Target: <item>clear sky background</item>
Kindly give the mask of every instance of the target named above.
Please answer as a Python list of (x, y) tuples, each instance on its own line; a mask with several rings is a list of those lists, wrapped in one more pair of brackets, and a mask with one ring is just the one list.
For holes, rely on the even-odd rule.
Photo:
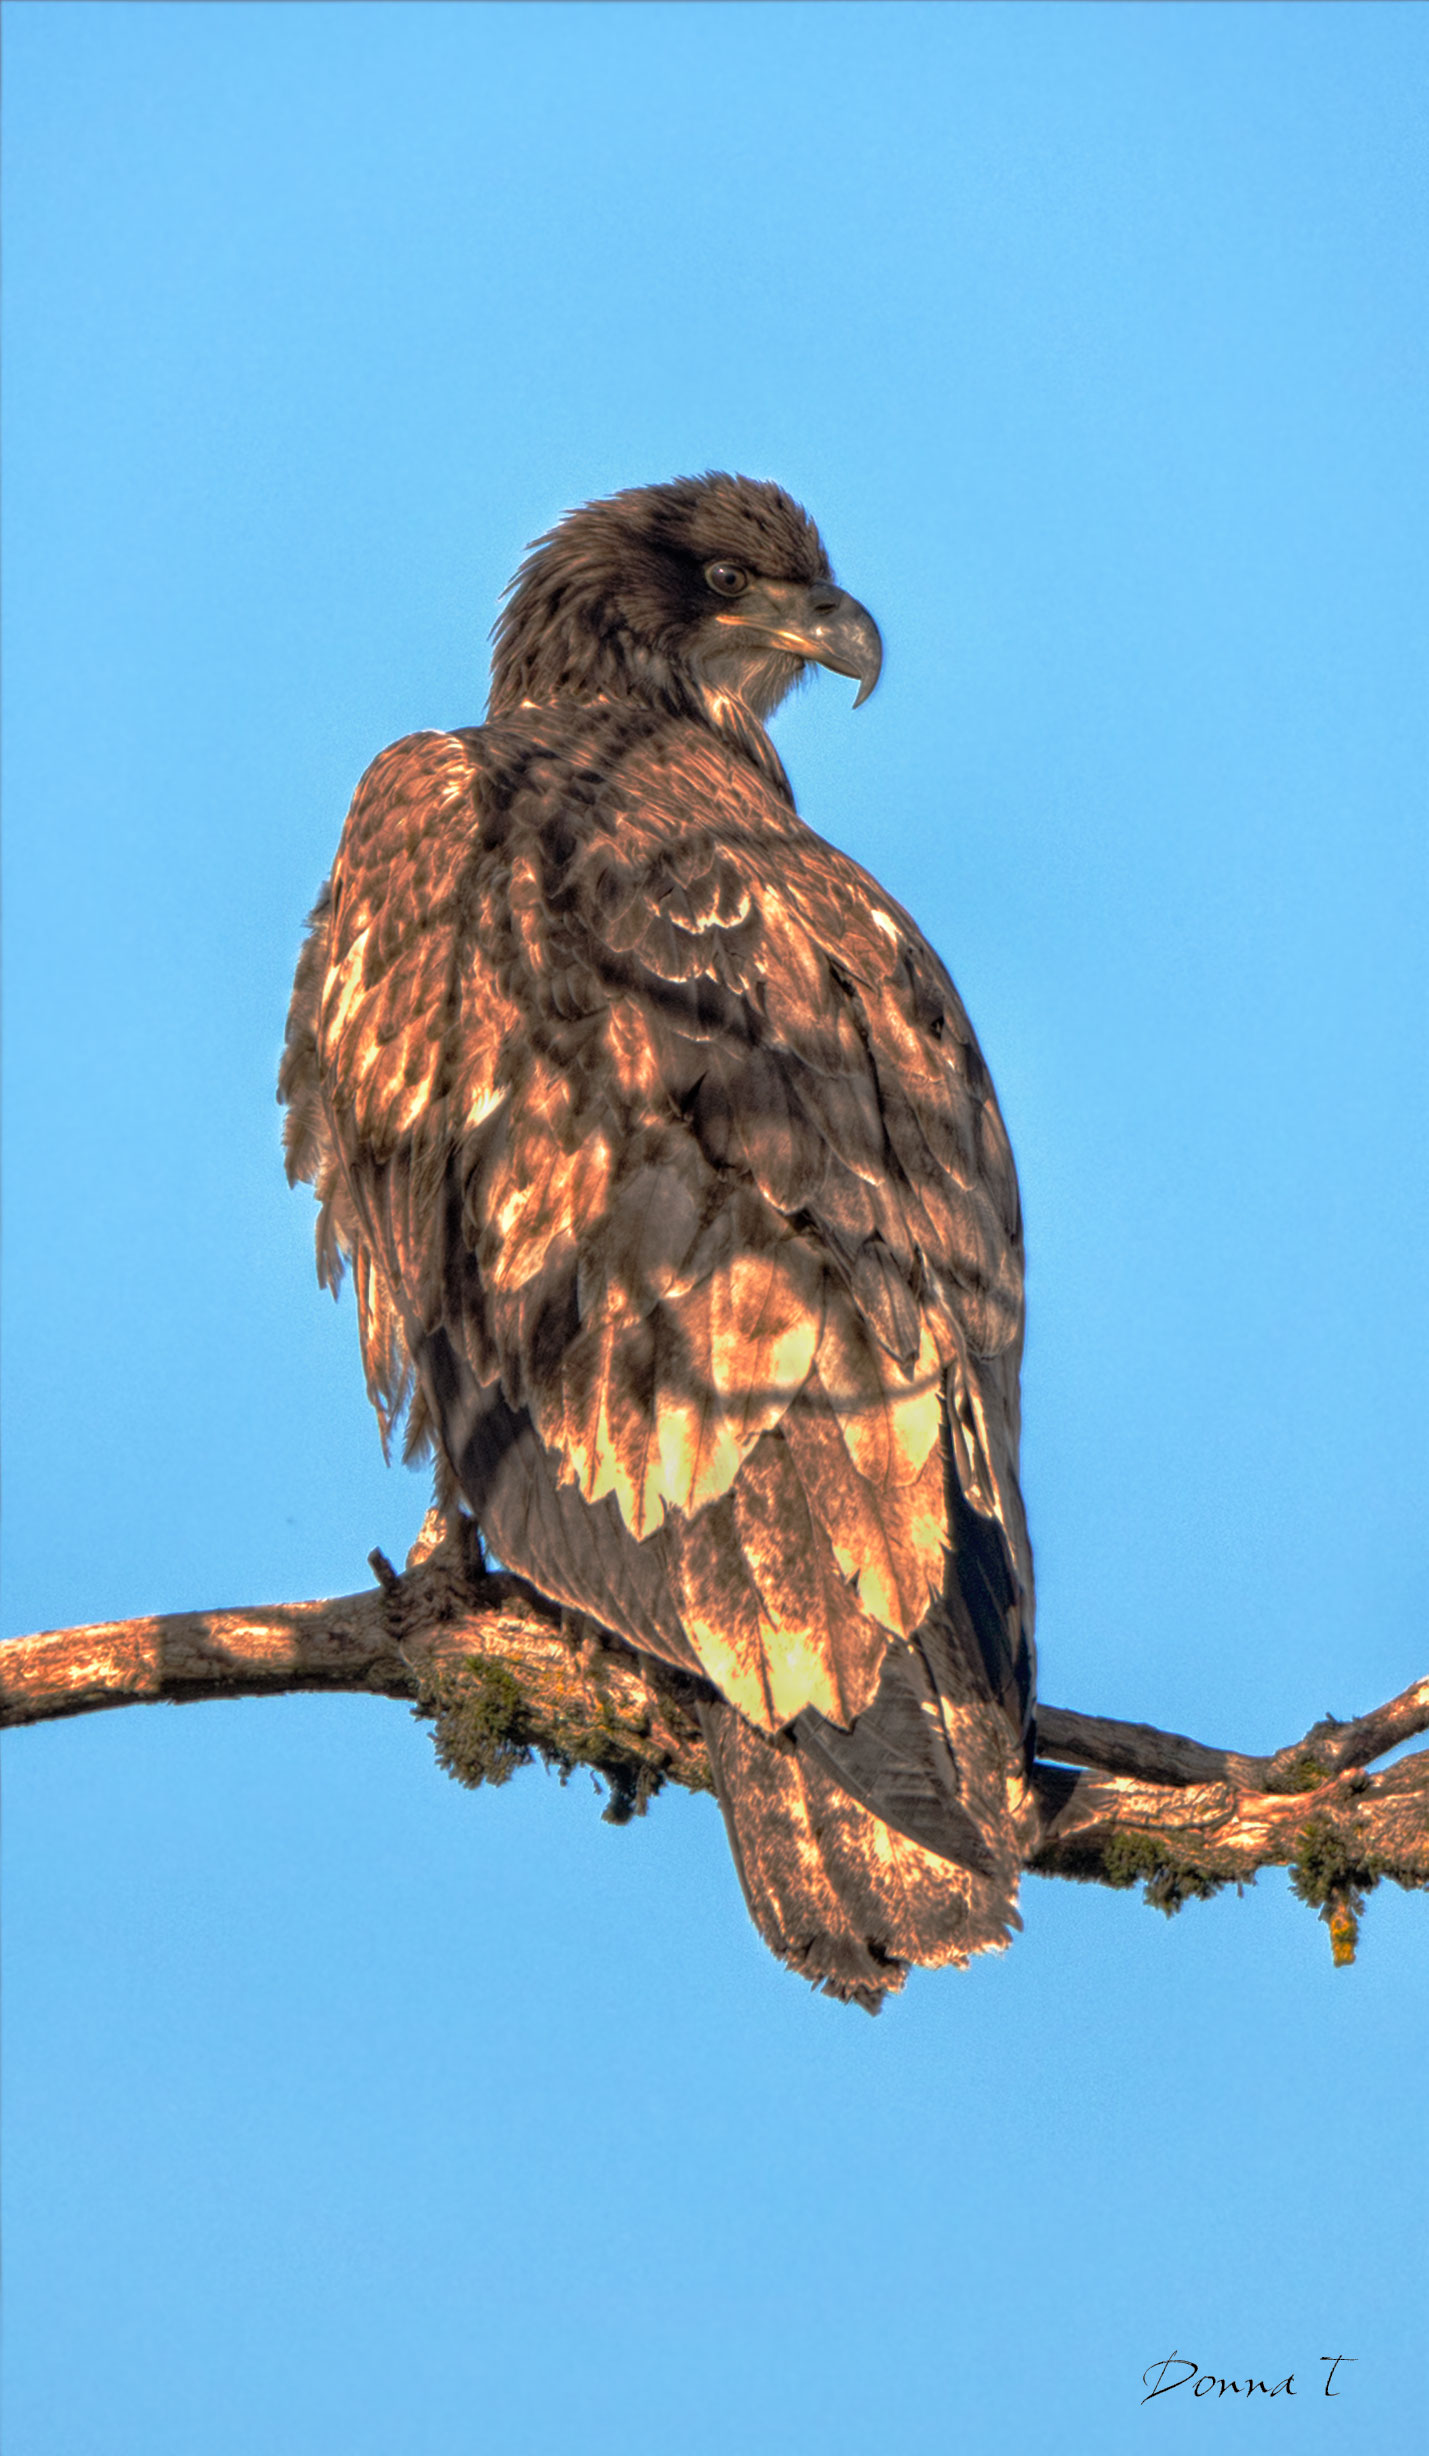
[[(489, 622), (526, 541), (581, 498), (711, 465), (776, 477), (808, 505), (888, 642), (877, 698), (821, 674), (775, 728), (805, 814), (910, 905), (957, 977), (993, 1067), (1023, 1176), (1030, 1254), (1026, 1459), (1047, 1699), (1260, 1750), (1380, 1702), (1425, 1670), (1425, 280), (1425, 10), (1392, 6), (49, 5), (7, 8), (7, 1630), (353, 1589), (416, 1533), (425, 1482), (381, 1463), (352, 1324), (313, 1284), (310, 1196), (284, 1188), (273, 1087), (294, 954), (359, 772), (396, 735), (481, 717)], [(743, 1911), (714, 1804), (675, 1794), (615, 1832), (585, 1779), (461, 1793), (400, 1704), (311, 1699), (124, 1712), (16, 1736), (5, 1747), (10, 2456), (609, 2456), (647, 2442), (696, 2456), (1172, 2449), (1234, 2438), (1394, 2456), (1424, 2444), (1426, 1904), (1384, 1887), (1348, 1974), (1280, 1874), (1167, 1922), (1133, 1896), (1030, 1880), (1021, 1940), (966, 1974), (919, 1975), (877, 2023), (812, 1996), (764, 1953)], [(1142, 2396), (1141, 2373), (1175, 2348), (1217, 2375), (1296, 2379), (1258, 2418)]]

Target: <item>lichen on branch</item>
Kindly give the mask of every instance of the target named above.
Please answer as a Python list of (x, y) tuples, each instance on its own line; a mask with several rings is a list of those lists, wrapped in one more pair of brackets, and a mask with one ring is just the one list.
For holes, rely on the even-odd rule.
[[(431, 1516), (402, 1573), (374, 1553), (375, 1588), (340, 1598), (240, 1610), (188, 1613), (44, 1633), (0, 1645), (0, 1728), (126, 1705), (331, 1689), (406, 1698), (431, 1725), (439, 1763), (468, 1787), (502, 1783), (536, 1759), (565, 1779), (586, 1766), (605, 1784), (609, 1822), (638, 1816), (668, 1783), (695, 1791), (713, 1788), (691, 1680), (554, 1606), (515, 1577), (487, 1569), (472, 1524)], [(1221, 1750), (1146, 1726), (1040, 1707), (1035, 1778), (1043, 1830), (1027, 1864), (1033, 1873), (1125, 1889), (1142, 1884), (1145, 1901), (1167, 1913), (1253, 1879), (1263, 1866), (1286, 1866), (1294, 1893), (1326, 1921), (1337, 1966), (1351, 1962), (1367, 1895), (1385, 1878), (1410, 1888), (1429, 1884), (1429, 1750), (1372, 1774), (1365, 1768), (1429, 1726), (1429, 1679), (1349, 1723), (1330, 1718), (1268, 1757)]]

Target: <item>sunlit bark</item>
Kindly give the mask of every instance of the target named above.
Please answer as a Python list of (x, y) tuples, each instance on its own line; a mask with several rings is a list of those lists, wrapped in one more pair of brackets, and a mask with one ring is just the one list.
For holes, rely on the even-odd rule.
[[(557, 1611), (514, 1577), (486, 1572), (470, 1534), (438, 1539), (430, 1522), (401, 1575), (375, 1553), (376, 1587), (340, 1598), (241, 1609), (173, 1614), (43, 1633), (0, 1645), (0, 1726), (13, 1727), (133, 1704), (328, 1690), (402, 1697), (433, 1719), (440, 1760), (466, 1783), (499, 1782), (536, 1756), (564, 1771), (587, 1764), (604, 1776), (615, 1821), (640, 1810), (666, 1782), (707, 1791), (711, 1775), (687, 1679)], [(1042, 1706), (1036, 1779), (1044, 1833), (1028, 1864), (1036, 1873), (1124, 1887), (1143, 1881), (1147, 1899), (1168, 1911), (1278, 1864), (1290, 1867), (1296, 1891), (1327, 1920), (1337, 1962), (1351, 1961), (1363, 1896), (1385, 1876), (1407, 1887), (1429, 1884), (1429, 1750), (1370, 1774), (1374, 1761), (1429, 1726), (1429, 1679), (1353, 1722), (1326, 1722), (1268, 1757), (1217, 1749), (1149, 1727)]]

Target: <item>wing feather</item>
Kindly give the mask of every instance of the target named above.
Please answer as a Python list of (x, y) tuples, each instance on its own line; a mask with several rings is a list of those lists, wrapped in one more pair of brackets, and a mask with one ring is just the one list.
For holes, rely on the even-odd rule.
[(950, 981), (909, 920), (858, 867), (816, 838), (752, 768), (700, 729), (614, 707), (527, 711), (480, 734), (418, 735), (382, 754), (355, 796), (306, 988), (294, 1168), (326, 1179), (330, 1245), (363, 1250), (363, 1351), (388, 1413), (437, 1335), (534, 1428), (551, 1475), (502, 1521), (503, 1556), (573, 1599), (577, 1501), (600, 1526), (586, 1605), (621, 1626), (617, 1524), (640, 1551), (663, 1544), (685, 1646), (739, 1710), (772, 1730), (809, 1707), (842, 1724), (870, 1704), (887, 1643), (916, 1629), (950, 1573), (949, 1469), (966, 1504), (998, 1527), (1030, 1615), (1031, 1570), (1014, 1478), (1022, 1249), (1012, 1159), (976, 1044)]

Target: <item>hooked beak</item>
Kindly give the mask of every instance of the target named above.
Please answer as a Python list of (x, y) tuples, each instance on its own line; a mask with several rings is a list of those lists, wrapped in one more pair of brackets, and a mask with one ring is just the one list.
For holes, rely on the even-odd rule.
[(831, 582), (817, 582), (807, 585), (754, 579), (735, 603), (721, 609), (713, 620), (723, 629), (742, 629), (761, 645), (814, 662), (859, 682), (854, 708), (862, 705), (876, 687), (882, 664), (882, 641), (875, 621), (864, 605)]

